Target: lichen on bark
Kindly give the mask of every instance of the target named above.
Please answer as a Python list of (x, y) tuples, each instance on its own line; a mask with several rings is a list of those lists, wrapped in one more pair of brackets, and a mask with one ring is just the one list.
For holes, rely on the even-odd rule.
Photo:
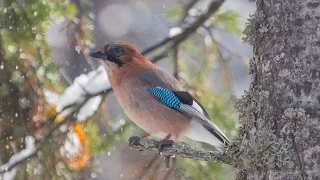
[(238, 179), (313, 179), (320, 178), (320, 133), (319, 129), (320, 125), (320, 63), (319, 59), (320, 55), (320, 2), (313, 0), (256, 0), (257, 10), (255, 14), (251, 16), (244, 32), (247, 36), (243, 39), (253, 47), (254, 55), (250, 62), (251, 85), (249, 90), (237, 103), (240, 125), (237, 146), (239, 152), (239, 158), (243, 161), (243, 165), (240, 169)]

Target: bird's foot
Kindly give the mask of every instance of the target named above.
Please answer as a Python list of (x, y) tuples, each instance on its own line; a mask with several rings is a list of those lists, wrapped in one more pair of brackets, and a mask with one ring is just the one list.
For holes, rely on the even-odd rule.
[(159, 153), (160, 154), (161, 152), (165, 147), (172, 146), (173, 143), (175, 143), (171, 140), (169, 140), (172, 134), (170, 132), (164, 139), (158, 142), (157, 142), (156, 146)]
[(157, 149), (159, 153), (160, 154), (162, 150), (166, 147), (168, 147), (173, 146), (171, 145), (175, 142), (174, 141), (166, 139), (164, 139), (160, 141), (156, 144)]

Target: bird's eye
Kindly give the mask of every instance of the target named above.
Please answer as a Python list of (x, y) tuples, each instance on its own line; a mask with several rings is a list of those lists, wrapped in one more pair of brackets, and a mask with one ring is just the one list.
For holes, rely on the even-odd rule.
[(121, 56), (123, 52), (121, 47), (115, 47), (113, 51), (113, 54), (116, 56)]

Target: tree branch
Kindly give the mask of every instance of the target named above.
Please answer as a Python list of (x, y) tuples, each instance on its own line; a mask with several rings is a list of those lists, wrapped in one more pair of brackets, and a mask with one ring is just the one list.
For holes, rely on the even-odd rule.
[(159, 61), (164, 58), (168, 57), (169, 52), (167, 49), (165, 50), (159, 54), (152, 57), (150, 59), (151, 62), (155, 63)]
[[(70, 120), (74, 120), (74, 115), (79, 112), (80, 108), (91, 98), (100, 95), (106, 95), (113, 91), (111, 87), (105, 90), (97, 93), (91, 94), (87, 92), (86, 93), (85, 100), (78, 104), (71, 104), (67, 106), (64, 107), (57, 115), (52, 118), (55, 119), (60, 113), (69, 108), (73, 108), (72, 112), (70, 112), (70, 114), (66, 116), (64, 120), (58, 123), (53, 122), (51, 127), (49, 127), (49, 129), (41, 138), (36, 141), (35, 148), (30, 153), (26, 154), (25, 154), (20, 158), (12, 162), (8, 162), (0, 166), (0, 174), (2, 174), (8, 171), (9, 171), (18, 165), (22, 163), (32, 157), (36, 155), (39, 150), (45, 145), (52, 136), (53, 133), (62, 125), (70, 121)], [(165, 54), (169, 54), (165, 51), (158, 56), (155, 56), (154, 59), (156, 61), (166, 56), (165, 55)]]
[[(204, 151), (199, 149), (195, 149), (185, 144), (179, 143), (174, 143), (171, 145), (167, 145), (169, 146), (164, 147), (160, 153), (160, 155), (165, 156), (178, 156), (191, 159), (204, 161), (220, 163), (228, 164), (235, 167), (234, 159), (231, 157), (226, 153), (220, 154), (222, 153), (210, 151)], [(148, 149), (146, 150), (158, 151), (157, 147), (158, 141), (151, 139), (142, 139), (138, 137), (134, 136), (129, 139), (129, 147), (132, 148), (139, 150)]]
[[(8, 171), (32, 157), (36, 155), (39, 150), (48, 142), (52, 135), (60, 126), (73, 119), (73, 117), (86, 102), (92, 97), (99, 95), (105, 95), (111, 92), (113, 90), (110, 88), (105, 91), (93, 94), (88, 94), (83, 102), (79, 104), (73, 104), (64, 108), (74, 107), (73, 111), (65, 118), (65, 120), (58, 123), (53, 123), (52, 127), (50, 127), (46, 134), (37, 140), (34, 150), (20, 159), (13, 162), (9, 162), (0, 166), (0, 174)], [(194, 149), (189, 146), (181, 144), (174, 143), (173, 145), (164, 149), (161, 153), (161, 155), (166, 156), (178, 156), (200, 160), (207, 161), (230, 164), (232, 164), (232, 159), (225, 154), (219, 154), (215, 152), (206, 152), (199, 150)], [(197, 20), (188, 27), (183, 30), (183, 32), (172, 37), (168, 37), (164, 39), (156, 44), (149, 47), (142, 51), (142, 54), (145, 55), (169, 43), (169, 42), (173, 42), (171, 46), (174, 46), (180, 43), (186, 39), (200, 27), (213, 13), (217, 11), (224, 1), (225, 0), (214, 0), (209, 3), (207, 12), (206, 12), (199, 16)], [(156, 144), (158, 141), (149, 139), (145, 139), (138, 142), (132, 143), (131, 142), (130, 147), (138, 149), (145, 149), (156, 150)], [(159, 60), (168, 56), (168, 48), (160, 54), (151, 58), (151, 62), (156, 62)], [(197, 1), (191, 1), (194, 3)]]
[(178, 24), (179, 26), (183, 24), (184, 24), (185, 21), (189, 14), (189, 10), (200, 0), (192, 0), (189, 2), (190, 3), (186, 5), (184, 9), (184, 12), (181, 19), (180, 20)]
[(207, 12), (206, 12), (199, 16), (199, 18), (192, 24), (188, 27), (184, 29), (182, 33), (178, 34), (175, 36), (171, 37), (167, 37), (161, 41), (147, 48), (141, 52), (144, 56), (145, 55), (153, 51), (158, 48), (163, 46), (172, 41), (174, 45), (175, 44), (179, 44), (180, 43), (186, 39), (200, 27), (206, 20), (210, 18), (210, 16), (218, 10), (222, 4), (223, 4), (224, 0), (214, 0), (209, 3)]
[(174, 67), (174, 72), (173, 74), (175, 78), (179, 80), (179, 69), (178, 54), (179, 46), (178, 44), (174, 46), (173, 45), (172, 54), (173, 52), (172, 56)]
[[(36, 141), (35, 148), (30, 153), (26, 154), (25, 154), (20, 158), (12, 162), (9, 162), (0, 166), (0, 174), (4, 173), (8, 171), (32, 157), (36, 155), (39, 150), (51, 139), (53, 133), (62, 125), (72, 120), (74, 120), (74, 115), (79, 112), (80, 109), (88, 100), (97, 95), (87, 95), (85, 99), (81, 103), (77, 104), (72, 104), (64, 107), (64, 109), (60, 111), (62, 112), (66, 109), (73, 107), (74, 107), (71, 113), (70, 114), (66, 116), (64, 120), (58, 123), (54, 122), (52, 123), (51, 127), (47, 128), (49, 129), (41, 138)], [(100, 93), (100, 95), (109, 93), (111, 88), (107, 90)], [(54, 117), (53, 117), (55, 120), (59, 113)]]

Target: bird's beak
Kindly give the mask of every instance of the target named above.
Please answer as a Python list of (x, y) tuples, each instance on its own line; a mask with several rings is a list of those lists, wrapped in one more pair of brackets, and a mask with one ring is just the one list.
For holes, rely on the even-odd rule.
[(105, 60), (107, 59), (107, 55), (102, 53), (101, 51), (97, 51), (97, 52), (90, 53), (89, 55), (94, 58), (97, 58)]

